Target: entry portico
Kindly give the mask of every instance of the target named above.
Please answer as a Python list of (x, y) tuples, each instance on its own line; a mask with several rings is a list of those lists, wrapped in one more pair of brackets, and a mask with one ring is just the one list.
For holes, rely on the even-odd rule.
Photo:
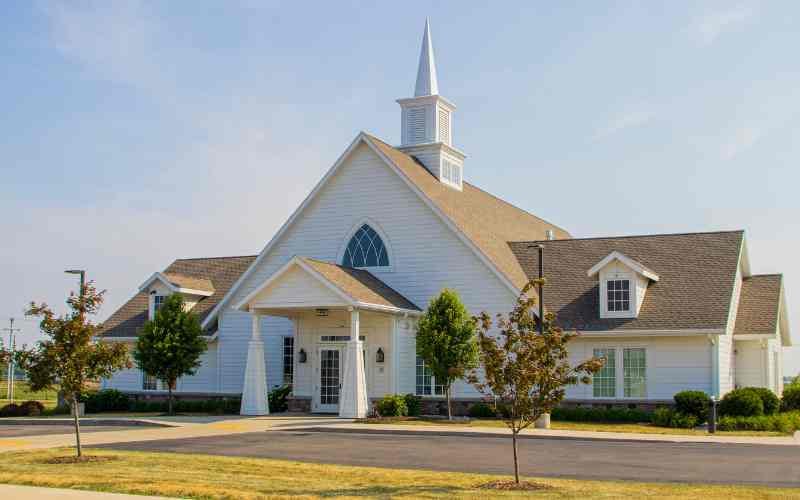
[(420, 308), (365, 270), (347, 267), (306, 257), (295, 256), (235, 306), (239, 310), (251, 312), (253, 329), (248, 348), (242, 403), (242, 414), (263, 415), (268, 414), (266, 370), (260, 327), (262, 315), (290, 318), (294, 326), (294, 373), (293, 398), (306, 402), (308, 411), (337, 414), (347, 418), (361, 418), (367, 415), (369, 396), (379, 397), (394, 390), (397, 384), (400, 349), (397, 342), (398, 328), (409, 328), (410, 321), (421, 313)]

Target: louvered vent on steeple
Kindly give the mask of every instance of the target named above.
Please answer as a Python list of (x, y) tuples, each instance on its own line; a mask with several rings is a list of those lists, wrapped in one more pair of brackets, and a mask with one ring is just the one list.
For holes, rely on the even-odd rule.
[(463, 165), (464, 155), (452, 146), (452, 119), (455, 106), (438, 93), (438, 85), (434, 54), (431, 39), (429, 22), (426, 20), (415, 88), (414, 97), (397, 100), (402, 109), (402, 142), (400, 149), (415, 157), (440, 181), (456, 189), (462, 189)]

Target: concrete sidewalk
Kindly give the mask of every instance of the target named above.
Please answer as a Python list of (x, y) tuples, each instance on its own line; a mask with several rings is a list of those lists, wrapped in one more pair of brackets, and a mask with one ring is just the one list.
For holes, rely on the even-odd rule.
[[(82, 446), (89, 447), (94, 445), (159, 440), (180, 439), (259, 432), (263, 432), (280, 428), (290, 429), (332, 424), (337, 422), (346, 423), (353, 422), (350, 420), (317, 416), (293, 416), (278, 415), (259, 417), (243, 417), (233, 416), (229, 418), (209, 417), (195, 417), (194, 421), (186, 417), (179, 424), (168, 427), (156, 426), (143, 426), (134, 429), (122, 428), (118, 431), (112, 431), (81, 434)], [(36, 435), (0, 439), (0, 452), (7, 451), (70, 447), (74, 446), (75, 438), (71, 427), (64, 425), (64, 434)]]
[(0, 484), (0, 498), (4, 498), (18, 500), (74, 500), (82, 499), (93, 500), (162, 500), (167, 497), (145, 496), (109, 493), (70, 489), (23, 486)]
[[(756, 437), (752, 436), (695, 435), (648, 434), (542, 429), (529, 428), (521, 432), (520, 437), (528, 438), (571, 439), (590, 440), (687, 443), (710, 443), (800, 446), (800, 431), (793, 436)], [(401, 425), (348, 422), (335, 422), (331, 424), (307, 426), (303, 429), (308, 431), (371, 434), (459, 436), (503, 437), (510, 436), (510, 431), (505, 428), (483, 427), (470, 427), (451, 424), (437, 425)]]

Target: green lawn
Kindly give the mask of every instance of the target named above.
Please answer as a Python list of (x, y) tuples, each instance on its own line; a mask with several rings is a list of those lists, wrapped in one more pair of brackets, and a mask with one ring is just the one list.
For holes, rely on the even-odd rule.
[(800, 499), (800, 489), (783, 489), (759, 487), (622, 482), (618, 481), (591, 481), (527, 478), (548, 487), (540, 491), (512, 493), (479, 489), (480, 485), (496, 480), (498, 476), (458, 473), (327, 465), (278, 460), (105, 450), (87, 450), (88, 454), (110, 458), (112, 460), (77, 464), (47, 464), (47, 460), (72, 454), (71, 450), (54, 450), (7, 453), (3, 457), (3, 466), (0, 470), (0, 483), (9, 483), (127, 493), (210, 499), (288, 498), (302, 496), (306, 498), (334, 497), (351, 498), (445, 498), (528, 497), (548, 499), (575, 498), (597, 499), (618, 498), (701, 498), (714, 500), (791, 498)]
[[(15, 381), (14, 386), (14, 401), (19, 402), (29, 400), (48, 401), (52, 401), (55, 403), (57, 399), (58, 388), (37, 392), (31, 391), (28, 383), (21, 381)], [(6, 398), (7, 395), (8, 384), (6, 380), (0, 381), (0, 398)], [(6, 399), (0, 399), (0, 403), (4, 402), (8, 402)]]
[[(603, 432), (638, 433), (647, 434), (680, 435), (707, 435), (706, 431), (702, 430), (669, 428), (656, 426), (646, 423), (608, 423), (551, 421), (551, 430), (567, 430)], [(408, 418), (384, 418), (376, 419), (372, 418), (359, 421), (363, 423), (370, 424), (430, 425), (445, 425), (477, 427), (507, 428), (506, 424), (502, 420), (488, 419), (477, 419), (448, 421), (444, 419)], [(775, 432), (740, 431), (717, 433), (722, 436), (759, 436), (763, 437), (782, 436), (782, 434)]]

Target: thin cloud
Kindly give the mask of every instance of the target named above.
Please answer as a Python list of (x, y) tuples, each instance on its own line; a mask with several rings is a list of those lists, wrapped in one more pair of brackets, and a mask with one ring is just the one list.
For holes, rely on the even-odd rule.
[(594, 136), (595, 139), (602, 139), (618, 133), (624, 130), (639, 127), (646, 124), (652, 120), (653, 116), (651, 112), (638, 110), (640, 111), (631, 111), (620, 114), (614, 117), (607, 123), (596, 130)]
[(723, 160), (731, 160), (735, 158), (743, 152), (750, 149), (760, 140), (763, 135), (763, 129), (755, 126), (745, 126), (735, 130), (727, 141), (723, 145), (719, 154)]
[(727, 31), (752, 19), (757, 14), (757, 9), (752, 5), (742, 4), (725, 9), (706, 13), (694, 19), (691, 24), (689, 29), (691, 36), (704, 45), (709, 45), (715, 42), (720, 35)]
[(157, 19), (149, 14), (144, 5), (139, 0), (113, 1), (92, 1), (79, 3), (60, 1), (52, 1), (39, 4), (40, 10), (48, 23), (50, 43), (66, 60), (76, 63), (96, 77), (141, 88), (151, 89), (163, 83), (167, 69), (158, 63), (158, 49), (161, 30)]

